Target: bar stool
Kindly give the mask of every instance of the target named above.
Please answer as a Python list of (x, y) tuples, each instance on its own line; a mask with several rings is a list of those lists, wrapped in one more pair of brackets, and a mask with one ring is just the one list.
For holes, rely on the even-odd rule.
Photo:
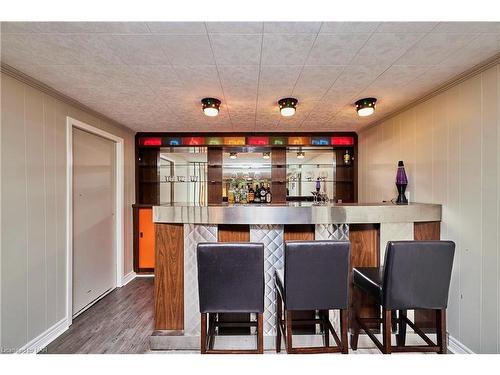
[[(304, 353), (326, 353), (337, 352), (348, 353), (347, 331), (348, 319), (348, 290), (350, 251), (350, 241), (286, 241), (284, 255), (284, 269), (275, 271), (276, 299), (277, 312), (276, 317), (276, 352), (281, 352), (281, 335), (285, 340), (287, 353), (295, 354)], [(323, 329), (323, 347), (306, 347), (294, 348), (292, 344), (292, 327), (310, 324), (320, 324)], [(319, 318), (303, 320), (294, 320), (291, 312), (300, 310), (319, 310)], [(329, 316), (329, 310), (340, 310), (340, 316), (341, 338), (339, 338), (332, 325)], [(337, 346), (329, 346), (329, 338), (331, 332)]]
[[(355, 287), (375, 300), (382, 308), (382, 318), (360, 318), (359, 313), (359, 301), (354, 300), (354, 315), (351, 340), (351, 348), (356, 351), (360, 328), (364, 330), (377, 347), (385, 354), (393, 352), (435, 352), (445, 354), (447, 349), (446, 338), (446, 309), (454, 255), (455, 245), (453, 241), (392, 241), (387, 243), (384, 267), (353, 268), (353, 282)], [(431, 339), (408, 318), (406, 313), (407, 309), (427, 309), (434, 310), (436, 315), (436, 344)], [(410, 326), (424, 341), (426, 345), (405, 346), (406, 325)], [(399, 310), (399, 316), (396, 323), (399, 327), (396, 346), (391, 346), (392, 320), (392, 310)], [(382, 344), (375, 336), (367, 325), (382, 323)]]
[[(201, 317), (201, 354), (263, 354), (263, 323), (264, 301), (264, 246), (260, 243), (200, 243), (197, 247), (199, 302)], [(217, 327), (257, 327), (257, 348), (253, 350), (220, 350), (214, 349), (214, 343)], [(243, 322), (218, 322), (218, 313), (257, 313), (257, 321)], [(207, 314), (208, 316), (208, 333), (207, 330)]]

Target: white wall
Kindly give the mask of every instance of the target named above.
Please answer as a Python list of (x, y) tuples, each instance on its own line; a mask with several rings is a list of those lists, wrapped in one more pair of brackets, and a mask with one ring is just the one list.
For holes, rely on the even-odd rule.
[(394, 117), (359, 134), (359, 201), (375, 202), (396, 197), (395, 180), (397, 160), (404, 160), (407, 169), (411, 201), (437, 203), (443, 204), (442, 238), (454, 240), (457, 245), (448, 310), (448, 329), (450, 334), (475, 352), (486, 353), (500, 353), (500, 234), (500, 65), (497, 65)]
[(66, 185), (66, 117), (69, 116), (124, 138), (125, 158), (125, 234), (124, 275), (132, 270), (132, 220), (131, 205), (134, 200), (134, 133), (125, 128), (108, 123), (48, 95), (3, 73), (1, 79), (1, 275), (1, 338), (0, 347), (6, 350), (18, 349), (44, 332), (65, 317), (66, 299), (65, 213)]

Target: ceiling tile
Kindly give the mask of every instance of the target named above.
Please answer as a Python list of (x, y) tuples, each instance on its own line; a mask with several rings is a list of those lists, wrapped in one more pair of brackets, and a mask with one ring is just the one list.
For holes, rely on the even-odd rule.
[(250, 34), (246, 35), (240, 34), (211, 34), (210, 37), (212, 46), (216, 60), (217, 65), (258, 65), (260, 61), (260, 55), (262, 40), (262, 36), (258, 34)]
[(371, 34), (361, 33), (356, 34), (319, 34), (316, 40), (306, 63), (308, 65), (339, 65), (348, 64), (353, 57), (368, 39)]
[(321, 22), (264, 22), (264, 32), (267, 33), (317, 33), (321, 26)]
[(142, 80), (145, 84), (152, 88), (163, 87), (169, 87), (173, 88), (178, 89), (183, 85), (173, 67), (169, 65), (132, 65), (129, 67), (134, 70), (138, 78)]
[(406, 32), (414, 33), (431, 32), (438, 24), (438, 22), (381, 22), (376, 29), (375, 32), (380, 33), (378, 32), (401, 33), (408, 33)]
[(206, 22), (206, 26), (209, 33), (220, 33), (245, 34), (262, 33), (263, 29), (263, 22)]
[(305, 66), (302, 71), (293, 91), (293, 95), (299, 98), (307, 98), (310, 100), (320, 100), (323, 96), (341, 74), (345, 67), (343, 66)]
[(388, 66), (391, 64), (426, 34), (414, 33), (378, 33), (372, 35), (354, 58), (351, 64), (360, 65), (372, 65), (385, 64)]
[(475, 32), (483, 33), (481, 32), (490, 33), (500, 33), (500, 22), (442, 22), (433, 29), (433, 32), (442, 33), (440, 32), (463, 33), (477, 33)]
[(399, 65), (435, 65), (439, 63), (449, 55), (454, 52), (464, 47), (475, 38), (477, 38), (477, 34), (440, 33), (430, 33), (415, 44), (402, 56), (395, 62)]
[(240, 66), (227, 65), (223, 66), (219, 66), (218, 70), (222, 84), (226, 100), (238, 101), (251, 100), (255, 101), (257, 95), (257, 91), (259, 76), (259, 67), (256, 65)]
[(262, 66), (260, 75), (259, 94), (259, 104), (262, 98), (262, 102), (275, 103), (280, 98), (291, 95), (295, 83), (301, 70), (301, 66)]
[(456, 50), (445, 59), (440, 62), (441, 65), (450, 66), (454, 66), (467, 65), (471, 66), (478, 64), (500, 52), (500, 34), (481, 34), (476, 39), (461, 48)]
[(199, 98), (208, 97), (212, 96), (221, 98), (222, 94), (219, 78), (216, 66), (186, 66), (174, 66), (174, 69), (183, 85), (189, 90), (198, 93)]
[(206, 34), (206, 28), (204, 22), (148, 22), (147, 25), (151, 33), (168, 34)]
[(126, 64), (133, 65), (166, 65), (170, 63), (161, 46), (161, 41), (158, 36), (150, 35), (111, 35), (106, 38), (107, 45)]
[(170, 63), (174, 65), (211, 65), (215, 64), (209, 40), (207, 35), (170, 35), (159, 37), (160, 43), (167, 56), (169, 56)]
[(111, 33), (124, 34), (131, 33), (133, 34), (150, 33), (146, 23), (140, 22), (2, 22), (2, 33)]
[(376, 29), (379, 24), (378, 22), (323, 22), (321, 28), (320, 33), (371, 33)]
[(262, 65), (302, 65), (305, 61), (316, 37), (316, 34), (305, 34), (264, 34), (262, 52)]

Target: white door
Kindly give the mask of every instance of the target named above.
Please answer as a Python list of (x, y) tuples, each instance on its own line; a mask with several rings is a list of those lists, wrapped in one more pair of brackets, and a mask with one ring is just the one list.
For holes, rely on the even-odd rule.
[(115, 173), (116, 163), (114, 142), (96, 135), (74, 128), (73, 133), (73, 316), (81, 312), (93, 302), (107, 292), (116, 287), (115, 233)]

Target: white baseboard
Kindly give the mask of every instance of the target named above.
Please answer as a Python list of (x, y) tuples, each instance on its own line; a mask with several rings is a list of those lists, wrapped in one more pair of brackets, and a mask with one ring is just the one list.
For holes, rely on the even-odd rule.
[(137, 273), (136, 278), (153, 278), (154, 276), (154, 274), (138, 274)]
[(448, 335), (448, 349), (450, 353), (457, 354), (474, 354), (474, 352), (462, 343), (450, 335)]
[(127, 284), (131, 281), (136, 278), (137, 275), (136, 274), (133, 270), (126, 275), (122, 277), (122, 282), (121, 287), (125, 286)]
[(68, 329), (69, 327), (66, 317), (58, 322), (41, 334), (29, 342), (21, 348), (15, 353), (19, 354), (35, 354), (43, 349)]

